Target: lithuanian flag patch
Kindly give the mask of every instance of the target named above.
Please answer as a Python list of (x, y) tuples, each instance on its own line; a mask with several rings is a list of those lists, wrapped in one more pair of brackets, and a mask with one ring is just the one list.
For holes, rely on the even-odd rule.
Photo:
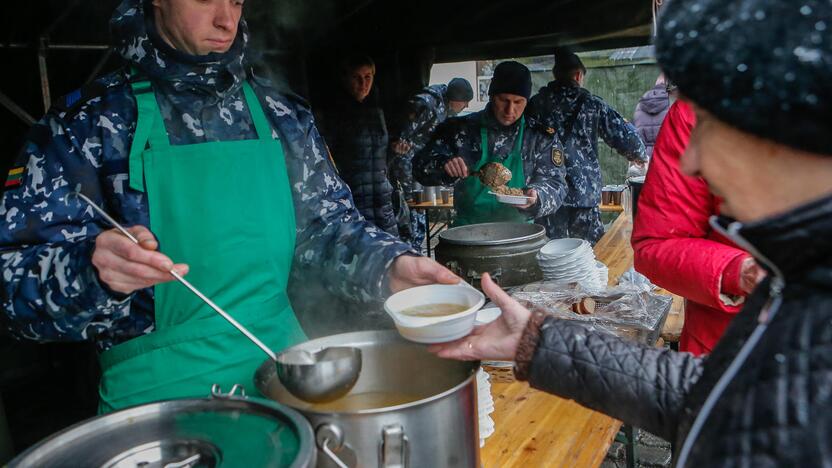
[(15, 167), (10, 170), (7, 176), (5, 183), (5, 188), (8, 189), (18, 187), (22, 185), (25, 171), (24, 165), (19, 167)]

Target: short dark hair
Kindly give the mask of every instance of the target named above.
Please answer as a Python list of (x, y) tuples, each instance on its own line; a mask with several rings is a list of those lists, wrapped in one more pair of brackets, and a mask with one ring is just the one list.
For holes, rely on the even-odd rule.
[(554, 55), (555, 63), (552, 70), (556, 80), (565, 80), (572, 79), (572, 76), (578, 71), (579, 71), (586, 75), (586, 68), (580, 58), (574, 53), (568, 50), (568, 49), (556, 48)]
[(375, 70), (376, 66), (374, 61), (369, 55), (363, 54), (349, 54), (341, 60), (341, 71), (342, 75), (347, 75), (358, 68), (365, 66), (370, 66)]

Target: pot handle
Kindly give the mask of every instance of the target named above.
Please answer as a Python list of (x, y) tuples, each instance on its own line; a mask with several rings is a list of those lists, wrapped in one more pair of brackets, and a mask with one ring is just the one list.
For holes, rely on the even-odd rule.
[(383, 427), (382, 436), (381, 455), (380, 466), (386, 468), (406, 468), (408, 465), (409, 449), (409, 442), (402, 425), (391, 425)]
[[(349, 466), (345, 463), (331, 450), (339, 450), (343, 443), (343, 435), (342, 431), (338, 426), (331, 424), (322, 424), (316, 431), (316, 442), (319, 449), (323, 451), (326, 456), (339, 468), (349, 468)], [(330, 448), (330, 444), (332, 444), (332, 449)]]
[[(223, 393), (220, 385), (215, 383), (211, 388), (211, 397), (215, 399), (219, 399), (246, 398), (245, 390), (244, 386), (238, 384), (234, 384), (231, 389), (227, 394)], [(239, 391), (239, 395), (236, 395), (238, 391)]]
[[(481, 285), (482, 273), (472, 269), (467, 272), (467, 278), (469, 278), (468, 282), (481, 290)], [(503, 272), (501, 267), (497, 267), (493, 272), (488, 272), (494, 282), (499, 285), (501, 281), (502, 274)]]

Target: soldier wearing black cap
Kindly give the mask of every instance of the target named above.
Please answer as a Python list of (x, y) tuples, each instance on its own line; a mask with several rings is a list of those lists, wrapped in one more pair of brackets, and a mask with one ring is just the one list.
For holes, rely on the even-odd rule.
[[(455, 77), (446, 85), (442, 84), (428, 86), (409, 99), (404, 109), (402, 121), (392, 134), (389, 159), (391, 181), (396, 189), (400, 186), (404, 196), (410, 201), (414, 184), (412, 172), (412, 160), (414, 155), (426, 145), (438, 125), (448, 118), (456, 115), (466, 108), (473, 97), (473, 89), (467, 79)], [(408, 226), (399, 225), (399, 234), (402, 239), (410, 242), (413, 247), (420, 251), (425, 235), (425, 214), (414, 211), (410, 213), (410, 221)]]
[(548, 236), (552, 238), (583, 238), (595, 244), (604, 233), (600, 217), (599, 203), (601, 196), (602, 179), (598, 155), (598, 137), (628, 160), (638, 162), (646, 161), (645, 148), (635, 128), (599, 97), (593, 95), (581, 86), (586, 72), (585, 66), (577, 55), (562, 48), (555, 51), (554, 80), (532, 97), (529, 106), (529, 114), (548, 126), (555, 128), (561, 141), (565, 145), (566, 165), (566, 175), (569, 191), (562, 207), (554, 214), (538, 220), (538, 224), (546, 226)]
[[(524, 117), (524, 112), (531, 90), (531, 76), (528, 68), (517, 62), (501, 62), (495, 69), (489, 89), (490, 102), (484, 110), (462, 117), (450, 119), (440, 125), (428, 145), (416, 155), (413, 166), (415, 179), (425, 185), (455, 185), (454, 202), (457, 215), (455, 225), (460, 225), (500, 221), (529, 222), (534, 218), (552, 213), (559, 207), (566, 193), (563, 153), (554, 131)], [(499, 163), (511, 170), (512, 178), (506, 185), (530, 197), (524, 205), (500, 204), (478, 178), (469, 176), (489, 162)]]
[[(442, 356), (463, 359), (516, 361), (515, 375), (535, 387), (569, 399), (675, 442), (674, 467), (832, 467), (832, 176), (832, 12), (830, 0), (668, 1), (661, 12), (656, 47), (658, 63), (696, 112), (696, 123), (680, 165), (685, 174), (704, 179), (712, 192), (722, 198), (721, 216), (711, 218), (709, 235), (725, 236), (751, 253), (768, 274), (745, 301), (745, 307), (735, 316), (719, 342), (706, 358), (630, 341), (587, 328), (581, 324), (526, 310), (484, 277), (482, 286), (502, 310), (501, 318), (462, 340), (431, 349)], [(707, 246), (692, 247), (687, 259), (707, 254)]]

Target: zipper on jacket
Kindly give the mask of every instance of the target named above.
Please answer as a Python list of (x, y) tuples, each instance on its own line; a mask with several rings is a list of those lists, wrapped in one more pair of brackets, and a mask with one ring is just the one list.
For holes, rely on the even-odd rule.
[(698, 437), (706, 421), (717, 402), (762, 337), (768, 325), (779, 310), (782, 300), (782, 292), (785, 285), (784, 277), (780, 269), (749, 242), (739, 234), (742, 224), (738, 222), (734, 222), (729, 225), (727, 230), (717, 223), (717, 216), (713, 216), (708, 220), (711, 227), (750, 253), (759, 261), (764, 264), (773, 272), (774, 276), (770, 281), (767, 301), (761, 310), (757, 318), (758, 324), (713, 388), (709, 394), (694, 421), (689, 432), (684, 440), (675, 466), (684, 467), (687, 462), (694, 443)]

